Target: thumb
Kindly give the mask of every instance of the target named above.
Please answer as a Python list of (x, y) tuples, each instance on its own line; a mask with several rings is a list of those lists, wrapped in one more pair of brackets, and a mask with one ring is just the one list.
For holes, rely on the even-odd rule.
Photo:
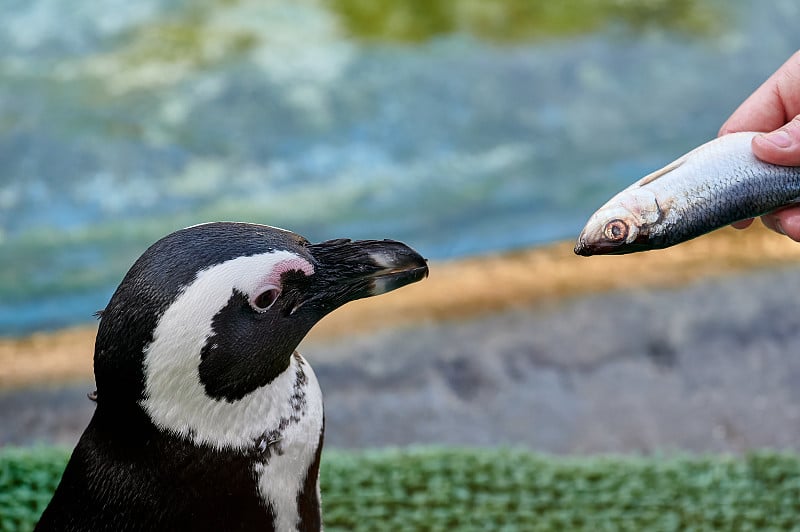
[(778, 129), (769, 133), (760, 134), (754, 137), (752, 143), (753, 152), (758, 158), (770, 163), (787, 166), (800, 166), (800, 114), (790, 122)]

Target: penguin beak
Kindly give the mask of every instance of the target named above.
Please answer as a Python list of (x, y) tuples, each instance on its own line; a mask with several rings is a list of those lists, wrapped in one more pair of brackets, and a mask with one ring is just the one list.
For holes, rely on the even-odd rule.
[(390, 240), (371, 240), (353, 241), (346, 239), (338, 239), (311, 245), (307, 248), (317, 265), (315, 274), (318, 293), (335, 307), (350, 301), (382, 294), (421, 280), (428, 276), (427, 261), (415, 251), (401, 242)]

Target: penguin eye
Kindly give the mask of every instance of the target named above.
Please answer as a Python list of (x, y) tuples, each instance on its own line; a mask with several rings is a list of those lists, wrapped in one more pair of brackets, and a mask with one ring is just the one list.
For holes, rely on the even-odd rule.
[(274, 287), (270, 287), (251, 300), (251, 307), (258, 312), (263, 312), (269, 309), (274, 303), (280, 295), (280, 289)]

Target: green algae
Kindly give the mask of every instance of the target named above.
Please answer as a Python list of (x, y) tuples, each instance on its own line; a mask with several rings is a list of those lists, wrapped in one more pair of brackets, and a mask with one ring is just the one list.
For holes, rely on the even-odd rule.
[(545, 38), (581, 35), (600, 30), (610, 25), (619, 24), (636, 31), (652, 28), (661, 28), (693, 35), (711, 34), (718, 29), (721, 22), (720, 8), (709, 0), (651, 0), (638, 2), (625, 0), (575, 0), (567, 2), (520, 0), (411, 0), (391, 1), (369, 0), (329, 0), (328, 5), (339, 16), (350, 35), (362, 39), (406, 43), (423, 42), (442, 35), (462, 33), (497, 43), (515, 43)]
[[(305, 0), (297, 3), (296, 8), (332, 16), (342, 31), (333, 33), (330, 38), (343, 41), (349, 39), (400, 44), (422, 43), (441, 36), (464, 34), (494, 43), (510, 44), (543, 39), (580, 36), (616, 26), (635, 32), (657, 29), (678, 32), (687, 36), (703, 36), (716, 34), (725, 20), (723, 10), (716, 0), (651, 0), (636, 2), (625, 0), (575, 0), (567, 3), (521, 0), (387, 0)], [(282, 15), (279, 9), (272, 14), (270, 5), (261, 6), (245, 0), (204, 0), (183, 3), (157, 17), (134, 26), (118, 37), (112, 49), (91, 58), (84, 66), (97, 77), (106, 78), (115, 92), (152, 87), (182, 79), (188, 74), (245, 58), (259, 46), (269, 46), (269, 24), (263, 22)], [(255, 14), (251, 21), (247, 13)]]

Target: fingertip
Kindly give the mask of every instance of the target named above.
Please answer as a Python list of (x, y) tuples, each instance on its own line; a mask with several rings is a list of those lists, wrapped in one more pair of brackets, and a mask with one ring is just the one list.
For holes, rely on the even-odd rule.
[(776, 217), (774, 212), (761, 216), (761, 221), (764, 226), (773, 231), (779, 234), (783, 235), (784, 233)]
[(719, 137), (734, 133), (745, 131), (752, 131), (753, 128), (742, 127), (741, 121), (737, 116), (732, 116), (721, 126), (716, 136)]
[(791, 206), (776, 212), (772, 214), (775, 220), (775, 224), (782, 234), (783, 234), (795, 241), (800, 242), (800, 206)]
[[(751, 142), (751, 147), (754, 155), (761, 160), (775, 164), (783, 158), (783, 148), (779, 146), (776, 142), (770, 140), (767, 134), (761, 133), (754, 136)], [(782, 141), (783, 135), (779, 135), (779, 142)], [(775, 137), (776, 131), (773, 134), (773, 140)]]
[(729, 126), (728, 127), (728, 122), (724, 123), (717, 133), (717, 137), (721, 137), (728, 134), (733, 132)]
[(749, 227), (754, 221), (755, 220), (751, 218), (752, 219), (741, 220), (733, 223), (730, 225), (736, 229), (745, 229)]
[(791, 166), (796, 166), (800, 165), (800, 119), (797, 117), (779, 129), (771, 132), (755, 135), (752, 140), (752, 148), (754, 155), (760, 159), (775, 164)]

